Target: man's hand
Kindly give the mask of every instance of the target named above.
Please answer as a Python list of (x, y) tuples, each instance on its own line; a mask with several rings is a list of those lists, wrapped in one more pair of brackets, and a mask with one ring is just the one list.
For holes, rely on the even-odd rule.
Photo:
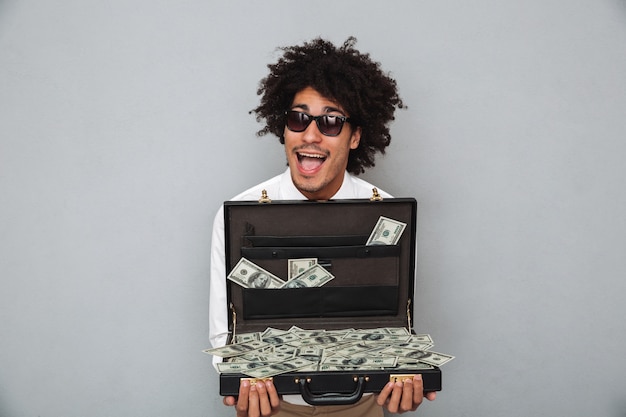
[(390, 413), (403, 413), (409, 411), (415, 411), (422, 402), (424, 397), (431, 401), (435, 400), (436, 396), (436, 392), (429, 392), (424, 395), (423, 390), (423, 383), (421, 375), (415, 375), (413, 379), (408, 379), (404, 381), (389, 382), (381, 391), (377, 398), (377, 403), (381, 406), (385, 407)]
[(223, 399), (223, 403), (228, 406), (235, 406), (237, 413), (237, 417), (267, 417), (277, 413), (280, 406), (280, 399), (274, 386), (272, 381), (259, 382), (251, 385), (249, 380), (242, 380), (240, 386), (238, 399), (232, 396), (228, 396)]

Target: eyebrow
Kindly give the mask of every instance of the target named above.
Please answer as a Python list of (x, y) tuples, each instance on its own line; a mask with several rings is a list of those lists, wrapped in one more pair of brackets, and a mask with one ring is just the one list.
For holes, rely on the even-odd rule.
[[(325, 106), (323, 109), (323, 114), (327, 114), (332, 112), (336, 112), (340, 113), (345, 116), (346, 113), (341, 109), (337, 107), (329, 106)], [(291, 109), (298, 108), (299, 108), (307, 112), (310, 110), (307, 104), (293, 104), (291, 108)]]

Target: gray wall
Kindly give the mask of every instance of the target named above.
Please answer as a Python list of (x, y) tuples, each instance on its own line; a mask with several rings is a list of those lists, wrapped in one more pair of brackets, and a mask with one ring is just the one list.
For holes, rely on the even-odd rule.
[(432, 334), (439, 350), (458, 356), (444, 368), (444, 390), (435, 402), (424, 405), (418, 414), (430, 416), (626, 416), (626, 334), (624, 298), (626, 290), (626, 5), (623, 0), (431, 1), (343, 1), (339, 2), (92, 0), (36, 1), (0, 0), (0, 417), (195, 416), (235, 415), (221, 404), (209, 358), (200, 351), (208, 345), (208, 276), (211, 221), (221, 201), (284, 168), (282, 149), (275, 138), (255, 138), (257, 123), (247, 112), (257, 104), (256, 85), (276, 56), (275, 48), (321, 35), (338, 42), (357, 35), (359, 45), (395, 76), (409, 109), (398, 113), (391, 148), (366, 177), (397, 196), (415, 196), (419, 202), (417, 329)]

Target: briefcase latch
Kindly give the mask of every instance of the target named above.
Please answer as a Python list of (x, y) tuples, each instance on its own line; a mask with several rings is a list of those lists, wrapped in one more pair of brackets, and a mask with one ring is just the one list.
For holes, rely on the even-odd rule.
[(390, 383), (391, 382), (399, 382), (397, 381), (403, 382), (407, 380), (411, 380), (414, 378), (415, 374), (391, 374), (389, 378)]
[(240, 382), (245, 380), (250, 382), (250, 385), (255, 385), (259, 382), (264, 383), (267, 381), (272, 381), (273, 379), (273, 377), (262, 377), (256, 378), (252, 377), (248, 378), (244, 377), (245, 378), (240, 378)]

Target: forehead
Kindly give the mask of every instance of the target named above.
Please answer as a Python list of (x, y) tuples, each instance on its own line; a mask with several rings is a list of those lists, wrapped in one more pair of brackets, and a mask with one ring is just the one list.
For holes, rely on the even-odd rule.
[(323, 95), (312, 87), (307, 87), (295, 93), (291, 106), (292, 108), (296, 107), (308, 110), (315, 110), (328, 112), (329, 111), (338, 111), (345, 112), (344, 108), (337, 101)]

